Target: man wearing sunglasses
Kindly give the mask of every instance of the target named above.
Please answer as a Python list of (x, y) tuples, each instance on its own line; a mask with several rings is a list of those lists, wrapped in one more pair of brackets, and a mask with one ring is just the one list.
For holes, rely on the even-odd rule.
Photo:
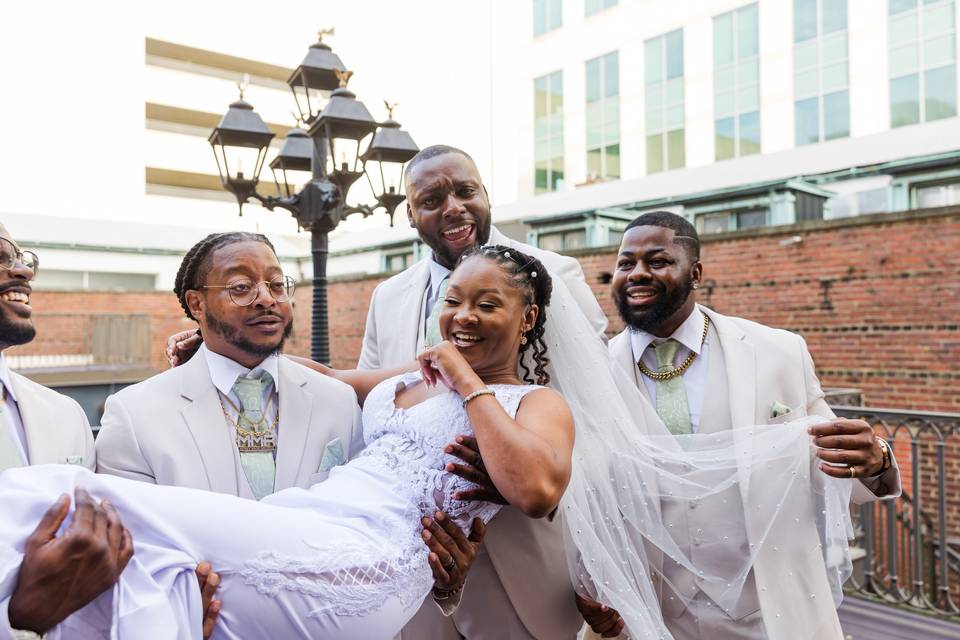
[(199, 324), (204, 346), (187, 363), (120, 391), (107, 400), (97, 443), (98, 471), (148, 482), (214, 491), (256, 500), (290, 486), (306, 488), (325, 478), (331, 468), (345, 461), (362, 446), (362, 429), (356, 395), (351, 387), (295, 363), (279, 353), (292, 328), (294, 280), (284, 275), (272, 245), (264, 235), (245, 233), (224, 233), (207, 236), (186, 253), (176, 278), (175, 290), (186, 316)]

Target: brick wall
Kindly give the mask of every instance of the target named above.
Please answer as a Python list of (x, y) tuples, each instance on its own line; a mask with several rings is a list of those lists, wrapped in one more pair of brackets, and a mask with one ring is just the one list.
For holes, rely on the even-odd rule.
[[(705, 240), (702, 253), (705, 285), (700, 291), (701, 301), (720, 312), (799, 332), (806, 338), (825, 387), (862, 387), (867, 405), (960, 412), (960, 247), (960, 208), (937, 210), (871, 216), (848, 220), (727, 234)], [(72, 321), (69, 316), (96, 313), (150, 315), (152, 367), (164, 367), (162, 352), (165, 336), (190, 326), (171, 292), (104, 293), (39, 291), (33, 297), (38, 340), (11, 353), (48, 353), (52, 343), (79, 342), (80, 320)], [(352, 367), (359, 356), (367, 306), (374, 287), (385, 278), (381, 276), (333, 280), (329, 287), (331, 350), (334, 367)], [(623, 328), (610, 301), (605, 275), (612, 271), (614, 250), (578, 252), (576, 256), (610, 321), (611, 335)], [(287, 352), (309, 355), (311, 287), (302, 285), (296, 292), (295, 328)]]

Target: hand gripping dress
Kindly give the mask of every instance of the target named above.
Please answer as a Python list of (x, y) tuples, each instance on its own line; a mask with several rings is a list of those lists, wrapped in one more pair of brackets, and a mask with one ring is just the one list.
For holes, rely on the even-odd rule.
[[(404, 386), (423, 382), (418, 373), (409, 373), (382, 382), (368, 396), (363, 413), (365, 449), (358, 457), (332, 471), (327, 480), (308, 489), (287, 489), (257, 502), (202, 491), (138, 483), (69, 466), (37, 466), (0, 472), (0, 600), (9, 598), (15, 587), (25, 541), (57, 496), (83, 486), (96, 498), (110, 500), (134, 538), (135, 554), (115, 587), (66, 620), (46, 638), (137, 640), (201, 638), (201, 612), (195, 565), (208, 560), (223, 579), (217, 595), (224, 602), (215, 636), (232, 639), (389, 639), (399, 632), (430, 591), (433, 580), (421, 536), (420, 516), (444, 509), (465, 532), (475, 516), (487, 521), (500, 509), (496, 504), (453, 500), (453, 493), (473, 486), (443, 469), (453, 458), (442, 451), (457, 435), (473, 433), (461, 400), (455, 392), (442, 393), (406, 410), (394, 406), (395, 393)], [(507, 414), (514, 416), (522, 397), (539, 386), (492, 385)]]

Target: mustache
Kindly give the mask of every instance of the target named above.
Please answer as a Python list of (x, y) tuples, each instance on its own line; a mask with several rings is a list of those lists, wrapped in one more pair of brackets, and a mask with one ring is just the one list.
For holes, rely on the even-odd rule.
[(278, 319), (283, 320), (282, 316), (272, 311), (265, 310), (259, 313), (258, 313), (250, 318), (250, 320), (258, 319), (264, 317), (273, 317)]
[(32, 292), (32, 288), (28, 282), (23, 280), (14, 280), (3, 283), (0, 283), (0, 295), (10, 289), (14, 288), (25, 289), (28, 293)]

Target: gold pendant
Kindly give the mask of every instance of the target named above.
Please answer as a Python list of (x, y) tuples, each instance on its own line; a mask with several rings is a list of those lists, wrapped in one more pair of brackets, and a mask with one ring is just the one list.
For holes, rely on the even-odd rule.
[(273, 452), (276, 448), (276, 440), (273, 430), (267, 431), (251, 431), (239, 430), (236, 435), (238, 450), (241, 452)]

